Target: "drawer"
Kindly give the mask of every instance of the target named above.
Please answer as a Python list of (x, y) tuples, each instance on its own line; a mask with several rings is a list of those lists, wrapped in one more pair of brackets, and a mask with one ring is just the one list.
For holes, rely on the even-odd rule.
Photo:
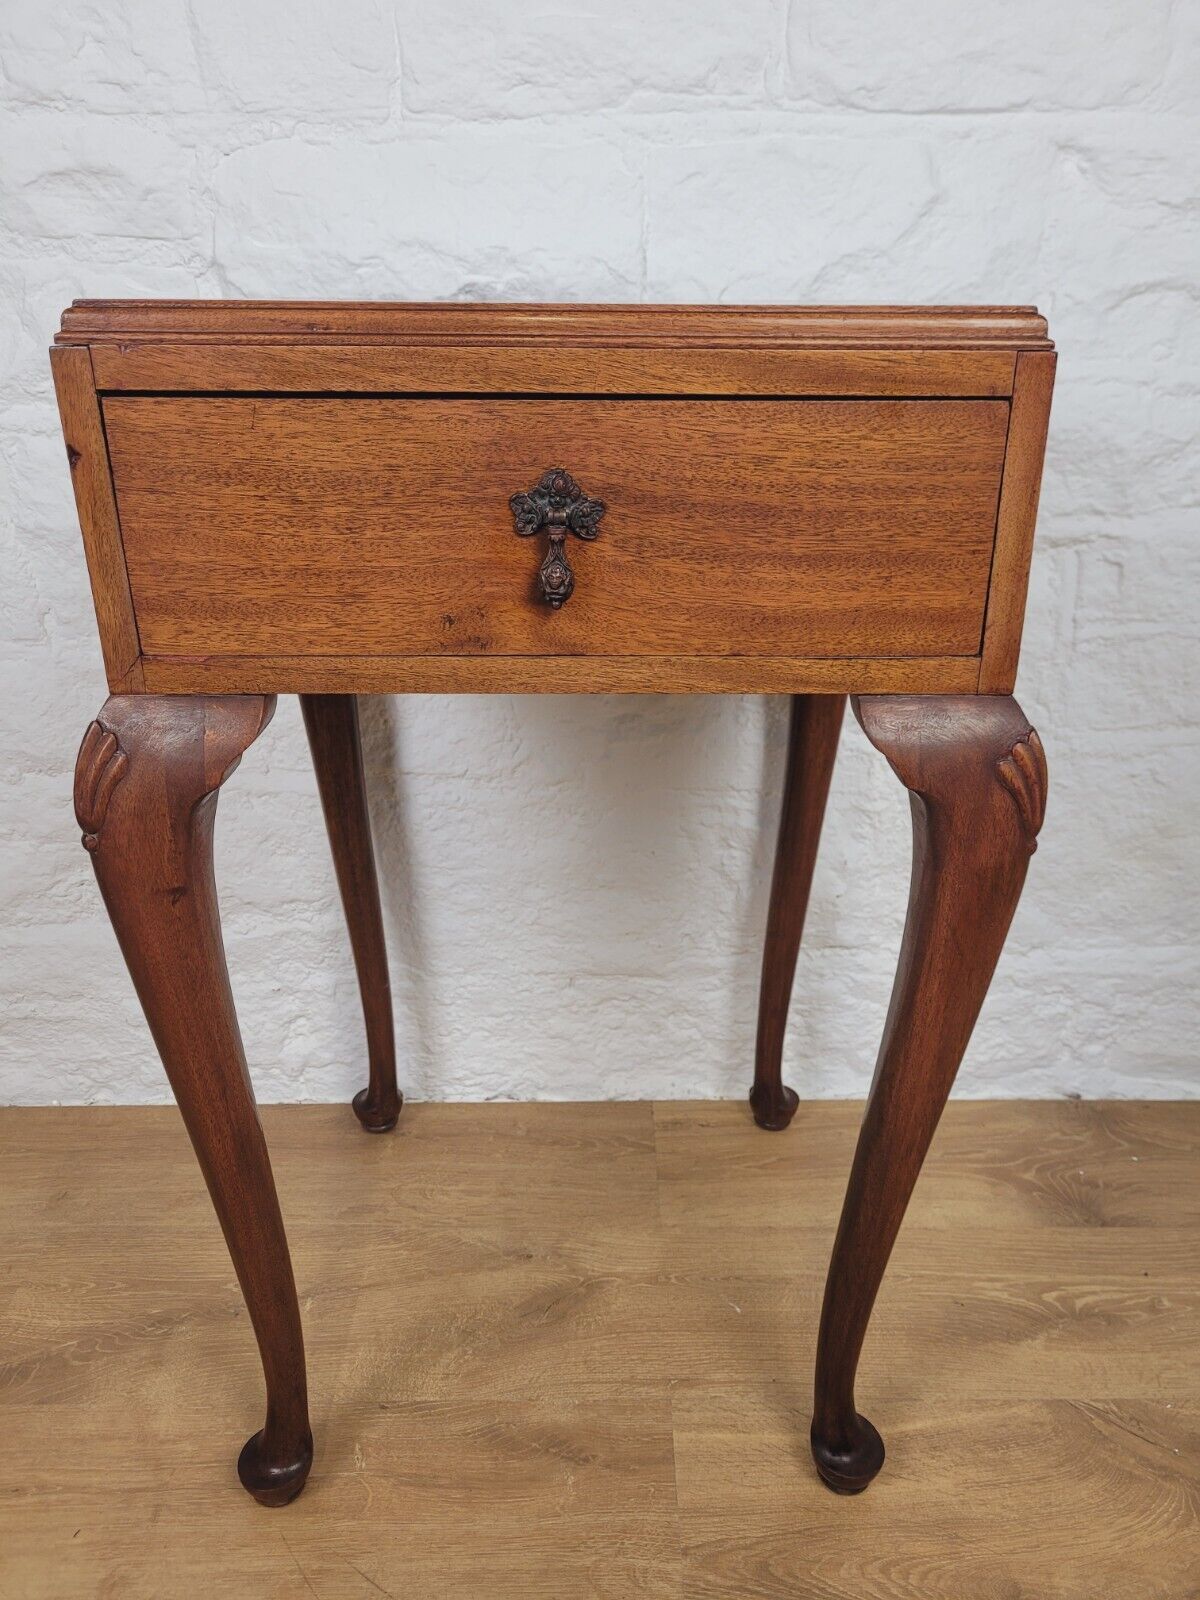
[[(140, 648), (150, 657), (439, 656), (764, 656), (825, 658), (978, 656), (981, 646), (1009, 412), (1004, 399), (843, 400), (202, 397), (109, 395), (102, 408)], [(566, 539), (577, 585), (568, 603), (555, 611), (540, 598), (536, 581), (547, 535), (518, 538), (508, 501), (552, 467), (562, 467), (607, 508), (595, 540)]]

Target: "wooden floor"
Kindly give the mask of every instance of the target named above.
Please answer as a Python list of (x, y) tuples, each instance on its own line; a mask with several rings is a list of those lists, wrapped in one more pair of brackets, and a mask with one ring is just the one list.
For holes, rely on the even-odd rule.
[(236, 1484), (235, 1452), (262, 1420), (258, 1360), (232, 1271), (177, 1118), (169, 1109), (0, 1111), (0, 1590), (4, 1600), (378, 1600), (671, 1596), (833, 1600), (1179, 1600), (1200, 1595), (1200, 1105), (955, 1103), (943, 1123), (885, 1285), (864, 1357), (858, 1400), (888, 1442), (886, 1469), (863, 1497), (835, 1498), (815, 1477), (808, 1458), (809, 1385), (822, 1281), (860, 1110), (848, 1104), (804, 1104), (787, 1134), (759, 1133), (741, 1105), (409, 1106), (394, 1137), (366, 1137), (345, 1107), (264, 1110), (293, 1247), (308, 1342), (317, 1458), (306, 1494), (288, 1510), (258, 1509)]

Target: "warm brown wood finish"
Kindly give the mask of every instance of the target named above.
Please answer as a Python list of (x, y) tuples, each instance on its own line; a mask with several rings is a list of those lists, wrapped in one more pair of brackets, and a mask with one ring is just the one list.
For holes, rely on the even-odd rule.
[(106, 905), (217, 1212), (258, 1340), (267, 1386), (267, 1422), (243, 1449), (237, 1469), (245, 1487), (264, 1505), (283, 1505), (300, 1492), (311, 1464), (304, 1353), (294, 1280), (268, 1156), (250, 1084), (224, 957), (212, 863), (213, 830), (219, 789), (274, 712), (274, 700), (259, 696), (213, 698), (131, 696), (110, 698), (85, 734), (76, 768), (75, 809)]
[(843, 348), (1050, 349), (1046, 322), (1033, 307), (842, 306), (554, 304), (431, 302), (346, 302), (106, 300), (83, 299), (64, 310), (58, 342), (123, 344), (148, 337), (187, 341), (219, 339), (313, 343), (334, 340), (482, 346), (505, 344), (532, 346), (627, 345), (643, 348), (794, 345)]
[(147, 692), (267, 693), (283, 681), (296, 693), (336, 692), (391, 693), (400, 680), (408, 693), (793, 693), (802, 685), (807, 692), (840, 693), (974, 693), (978, 674), (976, 657), (819, 660), (783, 657), (727, 657), (682, 655), (668, 657), (540, 656), (506, 657), (387, 657), (319, 656), (178, 658), (142, 657), (144, 685)]
[(861, 1383), (890, 1416), (889, 1469), (860, 1503), (825, 1493), (797, 1455), (823, 1277), (862, 1103), (802, 1101), (790, 1137), (761, 1135), (740, 1103), (408, 1104), (395, 1140), (364, 1141), (341, 1106), (262, 1107), (303, 1287), (311, 1382), (320, 1410), (320, 1451), (311, 1488), (280, 1518), (259, 1511), (221, 1465), (260, 1380), (237, 1289), (175, 1113), (168, 1107), (0, 1108), (0, 1594), (11, 1600), (654, 1600), (1194, 1600), (1200, 1551), (1200, 1103), (950, 1101), (909, 1210), (863, 1354)]
[(782, 1082), (782, 1052), (792, 986), (845, 707), (845, 695), (792, 697), (785, 783), (763, 956), (754, 1080), (749, 1100), (758, 1126), (777, 1132), (787, 1127), (797, 1106), (797, 1094)]
[(1003, 490), (999, 508), (979, 688), (980, 694), (1009, 693), (1015, 682), (1029, 576), (1056, 361), (1054, 352), (1025, 353), (1018, 356), (1004, 471)]
[[(115, 397), (103, 409), (142, 644), (149, 655), (286, 654), (302, 636), (309, 653), (478, 656), (606, 654), (800, 656), (974, 656), (979, 651), (1007, 426), (1007, 407), (1000, 401), (889, 401), (883, 402), (144, 399)], [(572, 550), (577, 592), (558, 614), (546, 607), (535, 584), (538, 557), (514, 534), (509, 498), (559, 464), (609, 508), (596, 543)]]
[(140, 688), (140, 646), (127, 574), (90, 356), (87, 348), (63, 347), (51, 350), (51, 364), (80, 525), (83, 538), (108, 683), (117, 692)]
[[(1007, 692), (1014, 678), (1053, 346), (1032, 307), (843, 308), (81, 301), (66, 310), (56, 352), (102, 398), (114, 459), (137, 620), (99, 599), (128, 584), (121, 529), (111, 511), (88, 541), (111, 688), (160, 692), (526, 692), (549, 688), (628, 692)], [(613, 506), (601, 539), (583, 555), (571, 605), (549, 616), (527, 581), (527, 551), (508, 533), (506, 499), (550, 465), (563, 466)]]
[(812, 1447), (820, 1475), (835, 1489), (851, 1493), (865, 1488), (883, 1464), (880, 1434), (855, 1408), (854, 1379), (868, 1321), (901, 1221), (1000, 955), (1043, 819), (1048, 784), (1041, 742), (1012, 698), (857, 698), (853, 706), (864, 730), (909, 790), (915, 841), (910, 903), (895, 985), (829, 1271), (818, 1344)]
[(338, 882), (348, 925), (364, 1012), (369, 1056), (369, 1084), (354, 1097), (353, 1108), (364, 1128), (372, 1132), (386, 1132), (396, 1125), (403, 1099), (397, 1087), (393, 1017), (385, 941), (363, 767), (357, 699), (354, 695), (301, 695), (301, 706), (315, 769)]
[[(1055, 359), (1044, 321), (1032, 308), (796, 308), (80, 301), (66, 311), (52, 358), (109, 678), (114, 693), (81, 750), (76, 801), (100, 884), (220, 1216), (261, 1346), (269, 1414), (239, 1462), (243, 1483), (267, 1505), (298, 1494), (311, 1462), (301, 1335), (291, 1268), (225, 973), (210, 855), (216, 791), (283, 691), (301, 695), (363, 1000), (371, 1079), (353, 1104), (366, 1128), (392, 1128), (399, 1110), (390, 995), (354, 696), (369, 692), (720, 692), (793, 694), (787, 775), (763, 966), (752, 1110), (762, 1128), (783, 1129), (797, 1107), (780, 1074), (785, 1021), (845, 698), (912, 793), (915, 847), (910, 907), (898, 976), (830, 1270), (821, 1326), (812, 1443), (820, 1474), (838, 1490), (862, 1489), (883, 1463), (881, 1439), (855, 1409), (854, 1382), (868, 1318), (913, 1186), (1002, 946), (1045, 804), (1042, 746), (1012, 701)], [(539, 1327), (562, 1296), (530, 1290)], [(487, 1261), (525, 1259), (502, 1241)], [(374, 1410), (379, 1384), (355, 1398)]]
[(108, 391), (139, 391), (428, 393), (659, 394), (877, 397), (881, 396), (1008, 397), (1013, 389), (1014, 354), (1004, 349), (741, 347), (724, 344), (674, 347), (569, 345), (560, 360), (531, 345), (465, 345), (262, 343), (158, 343), (139, 341), (93, 345), (92, 356), (98, 387)]

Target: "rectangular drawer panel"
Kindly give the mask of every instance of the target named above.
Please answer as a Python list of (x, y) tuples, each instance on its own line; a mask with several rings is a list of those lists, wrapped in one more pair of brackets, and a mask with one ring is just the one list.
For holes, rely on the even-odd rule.
[[(978, 655), (1010, 408), (1004, 400), (791, 400), (208, 398), (109, 396), (103, 411), (141, 647), (149, 656), (442, 655), (762, 655), (829, 658)], [(595, 543), (567, 539), (577, 589), (558, 613), (537, 598), (535, 579), (546, 537), (517, 538), (508, 501), (552, 466), (563, 467), (608, 508)]]

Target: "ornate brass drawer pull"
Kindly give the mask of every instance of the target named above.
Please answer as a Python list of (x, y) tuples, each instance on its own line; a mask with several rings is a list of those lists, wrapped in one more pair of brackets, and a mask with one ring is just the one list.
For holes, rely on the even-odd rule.
[(546, 470), (531, 492), (514, 494), (510, 499), (516, 533), (526, 538), (546, 527), (549, 531), (549, 548), (539, 570), (539, 586), (542, 597), (552, 608), (559, 609), (570, 598), (576, 578), (565, 551), (565, 537), (569, 531), (586, 540), (594, 540), (599, 534), (598, 524), (606, 509), (604, 502), (587, 497), (569, 473), (558, 467)]

